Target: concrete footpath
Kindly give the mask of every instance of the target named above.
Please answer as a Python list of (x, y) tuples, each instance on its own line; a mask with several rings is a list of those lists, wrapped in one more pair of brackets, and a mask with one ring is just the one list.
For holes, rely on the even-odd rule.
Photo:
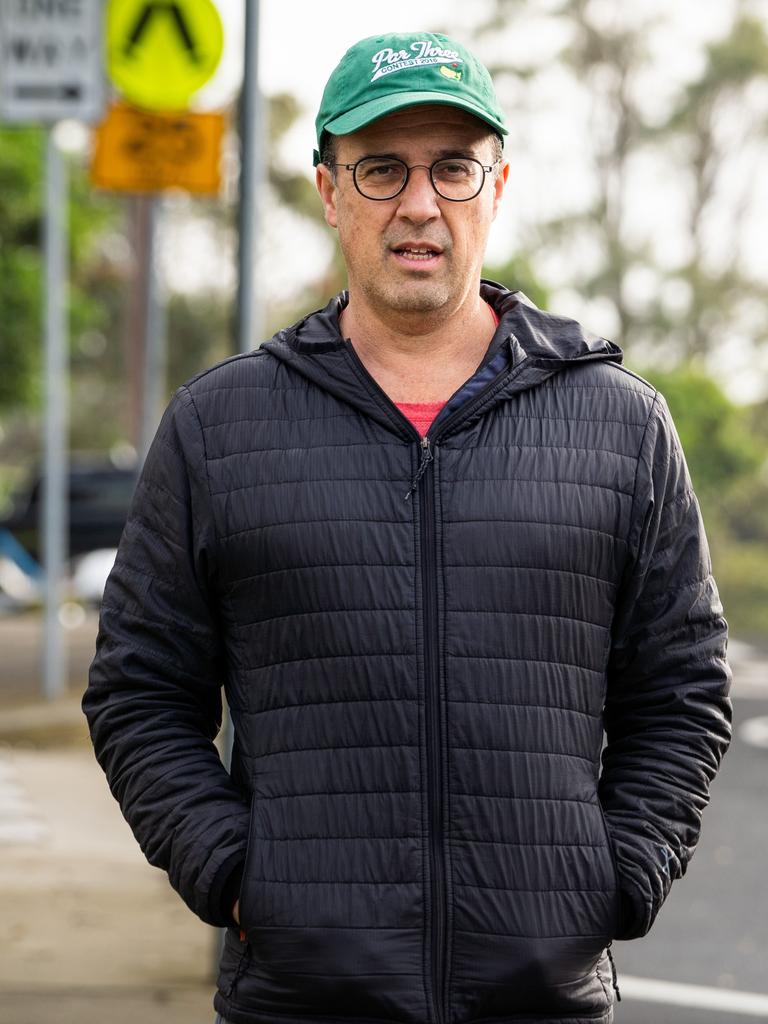
[(0, 748), (0, 1022), (10, 1024), (87, 1024), (98, 1021), (107, 1024), (176, 1024), (212, 1021), (212, 965), (215, 931), (197, 920), (171, 889), (164, 874), (146, 863), (91, 753), (86, 747), (37, 749), (25, 746)]
[(70, 632), (70, 692), (52, 703), (37, 698), (40, 623), (34, 616), (0, 618), (0, 947), (0, 1024), (212, 1024), (215, 1014), (212, 1006), (214, 947), (218, 933), (194, 917), (171, 888), (164, 873), (147, 864), (95, 760), (79, 703), (97, 630), (94, 614)]

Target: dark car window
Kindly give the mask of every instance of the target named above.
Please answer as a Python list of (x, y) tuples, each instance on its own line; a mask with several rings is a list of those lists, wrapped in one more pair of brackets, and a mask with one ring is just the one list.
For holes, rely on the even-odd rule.
[(95, 513), (106, 511), (124, 511), (130, 501), (136, 480), (132, 473), (91, 473), (87, 475), (73, 475), (70, 479), (69, 501), (72, 513), (86, 508)]
[[(119, 541), (137, 479), (135, 471), (100, 465), (71, 465), (69, 474), (68, 535), (69, 556), (75, 556), (95, 549), (116, 547)], [(40, 522), (42, 491), (39, 474), (34, 479), (27, 493), (20, 491), (13, 498), (10, 514), (0, 521), (0, 529), (8, 529), (33, 558), (40, 560)]]

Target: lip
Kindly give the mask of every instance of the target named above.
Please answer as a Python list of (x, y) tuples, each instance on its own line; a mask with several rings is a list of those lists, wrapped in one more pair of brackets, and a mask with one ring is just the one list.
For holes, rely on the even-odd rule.
[[(424, 241), (413, 241), (409, 240), (390, 247), (390, 252), (399, 264), (410, 269), (421, 269), (425, 270), (434, 268), (443, 256), (443, 250), (433, 243)], [(425, 254), (417, 256), (401, 250), (423, 250)]]

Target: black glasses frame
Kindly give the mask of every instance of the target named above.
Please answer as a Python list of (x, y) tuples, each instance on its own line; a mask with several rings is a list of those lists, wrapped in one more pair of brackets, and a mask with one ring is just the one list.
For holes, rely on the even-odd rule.
[[(467, 157), (456, 157), (455, 159), (470, 161), (478, 165), (483, 170), (483, 177), (477, 190), (473, 195), (462, 198), (456, 198), (444, 195), (437, 186), (434, 177), (434, 169), (437, 164), (450, 160), (449, 156), (436, 159), (431, 165), (407, 165), (402, 159), (386, 156), (378, 156), (374, 154), (363, 157), (354, 163), (334, 163), (329, 166), (342, 168), (352, 171), (354, 185), (359, 194), (370, 201), (388, 201), (395, 198), (403, 192), (406, 187), (413, 169), (422, 168), (428, 170), (431, 184), (436, 194), (447, 201), (454, 202), (462, 202), (471, 201), (479, 195), (484, 186), (486, 177), (501, 160), (496, 160), (490, 165), (483, 165), (477, 158)], [(371, 196), (362, 191), (357, 180), (357, 169), (360, 164), (366, 161), (376, 159), (386, 160), (402, 165), (405, 171), (404, 179), (399, 189), (390, 196), (382, 197)]]

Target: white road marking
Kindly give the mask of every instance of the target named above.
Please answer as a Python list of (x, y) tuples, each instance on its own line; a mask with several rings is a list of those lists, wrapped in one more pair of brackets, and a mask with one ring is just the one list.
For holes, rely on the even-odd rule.
[(755, 699), (763, 699), (768, 698), (768, 660), (764, 652), (746, 643), (729, 638), (728, 645), (728, 659), (733, 671), (733, 684), (731, 695), (736, 698)]
[(741, 740), (751, 746), (768, 749), (768, 716), (760, 716), (751, 718), (742, 723), (738, 729), (737, 734)]
[(7, 760), (0, 757), (0, 845), (37, 845), (45, 841), (50, 833), (49, 827), (42, 821), (24, 791), (14, 766)]
[(7, 845), (37, 845), (43, 842), (49, 835), (49, 831), (46, 825), (41, 822), (31, 821), (0, 822), (0, 846)]
[(768, 1021), (768, 994), (749, 993), (741, 991), (627, 976), (619, 974), (619, 985), (622, 997), (635, 1000), (709, 1011), (756, 1017)]

